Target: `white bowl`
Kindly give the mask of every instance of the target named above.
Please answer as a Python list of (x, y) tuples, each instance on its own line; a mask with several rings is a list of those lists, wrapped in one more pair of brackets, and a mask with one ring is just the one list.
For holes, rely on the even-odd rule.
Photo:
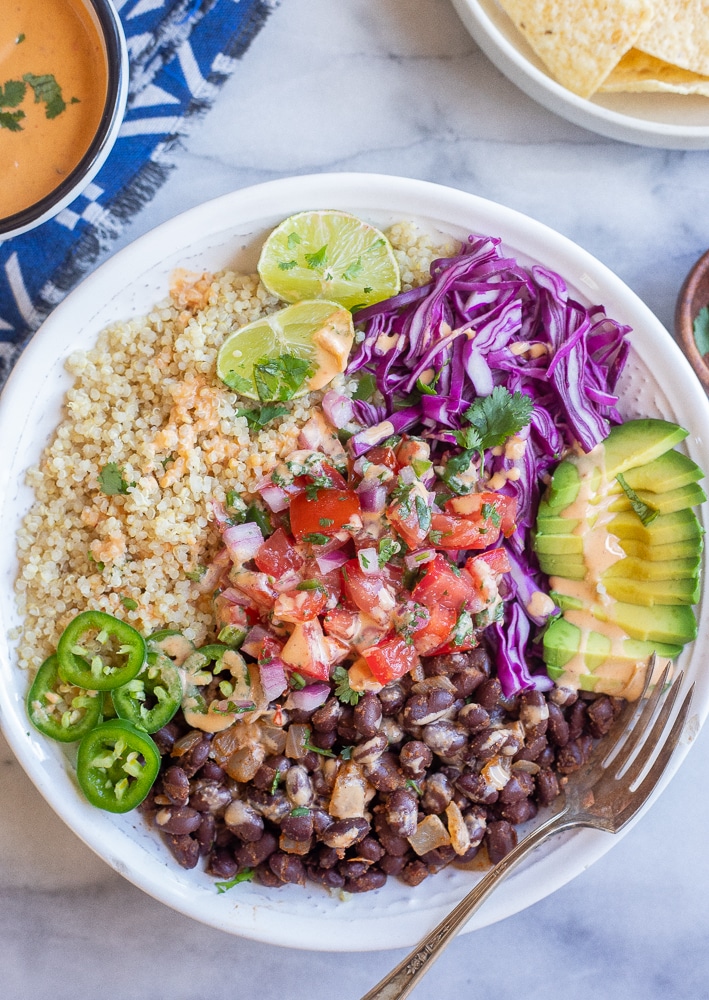
[(690, 96), (652, 93), (599, 94), (587, 100), (571, 92), (550, 76), (548, 71), (508, 16), (494, 0), (451, 0), (466, 28), (489, 59), (506, 77), (540, 104), (571, 122), (607, 137), (644, 146), (672, 149), (709, 149), (709, 98), (695, 95)]
[[(634, 327), (634, 348), (623, 384), (622, 408), (626, 416), (655, 415), (672, 419), (693, 430), (686, 442), (690, 456), (709, 469), (709, 445), (698, 430), (709, 425), (709, 404), (689, 364), (666, 330), (635, 295), (601, 263), (564, 237), (521, 214), (466, 193), (420, 181), (373, 175), (327, 174), (281, 180), (238, 191), (202, 205), (148, 233), (100, 267), (57, 308), (28, 345), (0, 398), (0, 438), (3, 442), (4, 470), (0, 485), (0, 721), (8, 741), (31, 780), (66, 824), (112, 867), (154, 897), (196, 919), (224, 931), (279, 945), (333, 951), (374, 950), (412, 945), (458, 901), (480, 873), (448, 869), (412, 889), (392, 878), (383, 889), (343, 901), (316, 886), (269, 889), (246, 882), (219, 896), (212, 880), (200, 870), (184, 871), (175, 864), (160, 839), (137, 815), (114, 816), (89, 806), (77, 791), (71, 769), (59, 746), (29, 730), (24, 705), (28, 677), (17, 667), (9, 632), (19, 622), (12, 591), (17, 568), (15, 532), (32, 499), (23, 482), (24, 470), (38, 459), (59, 418), (63, 395), (69, 384), (62, 362), (73, 349), (91, 347), (104, 324), (145, 312), (167, 293), (170, 272), (176, 267), (211, 269), (227, 266), (252, 269), (263, 237), (275, 224), (296, 211), (321, 207), (340, 207), (382, 226), (410, 218), (427, 228), (464, 238), (471, 232), (501, 236), (507, 249), (523, 262), (539, 261), (564, 275), (574, 296), (584, 302), (604, 303), (610, 315)], [(548, 844), (503, 884), (465, 928), (470, 930), (504, 918), (543, 898), (587, 868), (617, 841), (611, 835), (585, 830)], [(697, 683), (692, 726), (662, 783), (663, 788), (684, 757), (709, 708), (708, 633), (704, 633), (681, 657), (688, 679)]]

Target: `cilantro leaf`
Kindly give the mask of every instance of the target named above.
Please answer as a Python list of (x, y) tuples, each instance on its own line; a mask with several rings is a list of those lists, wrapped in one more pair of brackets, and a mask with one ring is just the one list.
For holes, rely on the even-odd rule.
[(63, 98), (62, 91), (53, 74), (47, 74), (37, 75), (28, 73), (23, 75), (23, 79), (33, 90), (35, 98), (35, 103), (43, 102), (45, 106), (45, 114), (48, 119), (54, 119), (66, 109), (66, 103)]
[(120, 495), (126, 495), (129, 489), (136, 486), (135, 482), (128, 483), (123, 477), (123, 471), (115, 462), (110, 462), (103, 466), (99, 474), (99, 485), (102, 492), (107, 496)]
[(363, 267), (360, 256), (356, 261), (351, 262), (342, 274), (342, 280), (351, 281), (355, 279), (363, 269)]
[(333, 672), (332, 678), (335, 683), (335, 696), (344, 704), (356, 705), (361, 697), (360, 692), (353, 691), (349, 683), (349, 675), (347, 670), (343, 666), (338, 665)]
[(252, 880), (255, 873), (253, 868), (247, 868), (236, 874), (232, 879), (225, 881), (220, 881), (215, 883), (218, 893), (223, 893), (240, 883)]
[(21, 109), (13, 112), (5, 111), (0, 111), (0, 128), (5, 128), (9, 131), (17, 132), (22, 130), (22, 126), (20, 125), (20, 121), (25, 118), (25, 114)]
[(639, 517), (643, 525), (648, 525), (657, 518), (660, 513), (658, 509), (650, 504), (645, 503), (629, 485), (622, 474), (619, 473), (616, 478), (627, 497), (635, 514)]
[(286, 261), (281, 261), (277, 264), (279, 269), (285, 271), (290, 270), (297, 267), (297, 261), (293, 259)]
[(490, 396), (479, 398), (464, 414), (464, 418), (479, 435), (479, 444), (465, 447), (474, 447), (481, 452), (487, 449), (501, 445), (510, 437), (518, 432), (530, 422), (534, 404), (532, 398), (519, 391), (511, 393), (503, 386), (495, 386)]
[(709, 305), (705, 305), (699, 312), (694, 321), (693, 327), (694, 339), (700, 354), (704, 355), (709, 354)]
[(253, 381), (242, 376), (233, 371), (229, 371), (222, 379), (227, 386), (237, 392), (243, 394), (249, 394), (253, 393), (254, 387)]
[(23, 81), (15, 80), (7, 80), (4, 87), (0, 86), (0, 107), (11, 108), (17, 107), (21, 103), (25, 96), (26, 90), (26, 85)]
[(250, 429), (261, 429), (273, 420), (288, 413), (288, 408), (280, 404), (266, 404), (261, 409), (253, 408), (239, 408), (237, 411), (237, 416), (244, 416)]
[(259, 398), (265, 402), (282, 401), (291, 399), (303, 386), (306, 381), (312, 374), (310, 363), (306, 360), (291, 354), (284, 354), (277, 358), (264, 358), (254, 365), (254, 377)]
[(328, 245), (324, 244), (319, 250), (313, 253), (309, 253), (304, 255), (306, 263), (309, 269), (316, 270), (323, 267), (326, 261)]
[(367, 401), (371, 398), (376, 389), (376, 379), (374, 375), (366, 371), (360, 378), (356, 389), (352, 398), (355, 400)]

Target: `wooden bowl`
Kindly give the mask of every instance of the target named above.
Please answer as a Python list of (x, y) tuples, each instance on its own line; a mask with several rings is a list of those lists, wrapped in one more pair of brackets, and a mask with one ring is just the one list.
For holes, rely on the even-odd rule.
[(709, 305), (709, 251), (707, 251), (692, 268), (684, 282), (678, 297), (675, 314), (675, 330), (679, 343), (707, 392), (709, 392), (709, 355), (704, 355), (698, 350), (694, 335), (694, 322), (702, 307)]

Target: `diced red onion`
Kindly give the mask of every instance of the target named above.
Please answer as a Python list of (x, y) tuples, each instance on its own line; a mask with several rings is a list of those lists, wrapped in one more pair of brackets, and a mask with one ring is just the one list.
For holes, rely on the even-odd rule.
[(322, 400), (322, 408), (328, 420), (335, 428), (342, 429), (349, 423), (354, 420), (354, 410), (352, 400), (349, 398), (330, 389), (324, 396)]
[(403, 466), (399, 472), (399, 478), (402, 483), (407, 484), (413, 484), (416, 480), (416, 474), (411, 466)]
[(327, 699), (331, 690), (329, 685), (323, 682), (318, 682), (307, 686), (298, 690), (292, 690), (290, 694), (290, 700), (295, 708), (308, 712), (313, 711), (324, 703)]
[(258, 658), (262, 650), (263, 642), (265, 638), (275, 639), (272, 633), (260, 625), (254, 625), (248, 632), (241, 647), (241, 651), (254, 658)]
[(377, 549), (373, 547), (358, 550), (357, 555), (358, 561), (363, 573), (367, 575), (377, 575), (380, 571), (379, 566)]
[(341, 550), (334, 550), (317, 556), (316, 560), (318, 567), (324, 575), (339, 568), (347, 562), (349, 557)]
[(235, 565), (240, 566), (254, 557), (265, 540), (258, 525), (252, 521), (237, 525), (231, 525), (222, 529), (222, 537), (231, 558)]
[(421, 549), (412, 551), (406, 554), (404, 558), (404, 562), (407, 569), (414, 570), (434, 559), (437, 551), (433, 548)]
[(265, 698), (270, 702), (284, 693), (288, 686), (288, 682), (284, 664), (280, 658), (275, 657), (266, 663), (259, 664), (259, 675)]
[(364, 478), (356, 488), (356, 491), (359, 497), (362, 511), (366, 513), (379, 513), (383, 512), (386, 506), (387, 496), (387, 491), (384, 485), (375, 478)]
[(271, 483), (269, 483), (258, 489), (259, 494), (270, 510), (276, 513), (283, 511), (289, 507), (290, 499), (289, 495), (282, 488)]
[(221, 591), (220, 596), (232, 604), (238, 605), (242, 607), (252, 607), (253, 605), (252, 601), (242, 592), (236, 588), (230, 587)]
[(231, 563), (227, 549), (223, 547), (215, 556), (212, 561), (206, 568), (205, 572), (197, 584), (197, 590), (201, 593), (209, 593), (217, 588), (217, 586), (225, 570), (229, 568)]

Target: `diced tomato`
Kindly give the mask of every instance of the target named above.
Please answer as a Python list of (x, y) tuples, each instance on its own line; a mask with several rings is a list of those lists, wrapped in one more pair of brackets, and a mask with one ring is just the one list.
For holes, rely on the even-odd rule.
[(414, 646), (420, 655), (429, 655), (435, 651), (448, 640), (457, 621), (458, 613), (454, 608), (441, 604), (433, 603), (429, 608), (430, 617), (425, 626), (414, 634), (413, 639)]
[(496, 573), (500, 574), (510, 572), (511, 567), (508, 555), (505, 549), (500, 547), (483, 552), (467, 561), (466, 568), (469, 572), (473, 572), (471, 568), (481, 561), (485, 563)]
[(323, 620), (323, 626), (326, 633), (346, 644), (351, 648), (361, 649), (374, 644), (382, 638), (388, 629), (388, 621), (385, 625), (381, 625), (363, 612), (339, 607), (327, 612)]
[(326, 681), (329, 679), (329, 668), (332, 651), (327, 643), (319, 621), (316, 617), (311, 621), (295, 624), (293, 629), (281, 653), (281, 658), (289, 668), (306, 676)]
[(257, 656), (258, 664), (262, 665), (267, 663), (274, 659), (280, 659), (283, 646), (283, 643), (271, 635), (265, 635), (261, 641)]
[(233, 587), (244, 595), (256, 607), (267, 611), (271, 609), (276, 598), (277, 594), (271, 583), (269, 576), (264, 573), (258, 573), (247, 571), (242, 571), (230, 577)]
[(404, 434), (401, 441), (396, 447), (395, 456), (398, 463), (399, 467), (411, 465), (413, 461), (428, 461), (430, 457), (430, 446), (426, 441), (416, 438), (411, 438)]
[(296, 588), (284, 592), (278, 595), (273, 610), (274, 619), (291, 623), (301, 623), (317, 617), (325, 608), (328, 596), (323, 588), (300, 590)]
[(394, 588), (390, 582), (388, 576), (383, 573), (375, 574), (365, 574), (356, 558), (348, 561), (342, 568), (342, 574), (344, 591), (349, 600), (358, 608), (368, 614), (379, 624), (388, 623), (391, 612), (396, 604)]
[(362, 654), (371, 672), (378, 682), (385, 685), (391, 681), (403, 676), (419, 664), (419, 657), (415, 648), (400, 637), (393, 637), (362, 650)]
[(419, 548), (426, 538), (431, 527), (431, 514), (428, 502), (428, 494), (422, 483), (414, 482), (404, 493), (402, 499), (397, 499), (386, 509), (386, 515), (390, 523), (395, 530), (404, 540), (410, 549)]
[(292, 498), (290, 509), (290, 521), (293, 534), (297, 542), (312, 540), (318, 536), (330, 537), (340, 531), (354, 516), (359, 517), (361, 513), (359, 498), (355, 491), (346, 489), (319, 489), (311, 500), (307, 491)]
[[(498, 492), (489, 491), (478, 493), (471, 493), (449, 499), (445, 505), (446, 512), (472, 520), (474, 523), (489, 524), (491, 529), (495, 528), (502, 532), (505, 537), (509, 537), (516, 529), (516, 498)], [(493, 530), (489, 530), (489, 544), (494, 541)]]
[(432, 514), (431, 519), (431, 530), (434, 534), (430, 539), (437, 549), (455, 550), (460, 549), (483, 549), (497, 541), (500, 536), (500, 530), (487, 521), (476, 522), (466, 517), (457, 517), (452, 514)]
[(282, 527), (279, 527), (269, 536), (259, 548), (254, 560), (259, 570), (277, 579), (289, 571), (297, 570), (303, 565), (303, 558), (297, 550)]
[(437, 554), (433, 560), (426, 564), (426, 572), (413, 589), (412, 596), (414, 601), (424, 604), (430, 609), (440, 605), (459, 611), (470, 600), (474, 593), (473, 581), (467, 572), (451, 565), (441, 554)]
[(397, 471), (399, 464), (394, 449), (390, 447), (380, 446), (375, 446), (366, 453), (367, 462), (377, 465), (384, 466), (392, 471)]
[(246, 609), (230, 601), (221, 595), (217, 595), (214, 600), (214, 606), (216, 623), (219, 628), (229, 625), (234, 625), (247, 628), (250, 624)]
[[(319, 584), (324, 588), (327, 595), (326, 608), (331, 609), (337, 605), (342, 591), (342, 582), (341, 573), (339, 568), (323, 573), (318, 564), (316, 559), (308, 559), (300, 570), (300, 575), (303, 581), (312, 581)], [(318, 549), (318, 555), (323, 550)]]
[(490, 606), (498, 597), (498, 584), (499, 576), (510, 569), (509, 560), (505, 551), (501, 549), (495, 549), (467, 560), (466, 569), (474, 583), (479, 599), (484, 606), (477, 611)]

